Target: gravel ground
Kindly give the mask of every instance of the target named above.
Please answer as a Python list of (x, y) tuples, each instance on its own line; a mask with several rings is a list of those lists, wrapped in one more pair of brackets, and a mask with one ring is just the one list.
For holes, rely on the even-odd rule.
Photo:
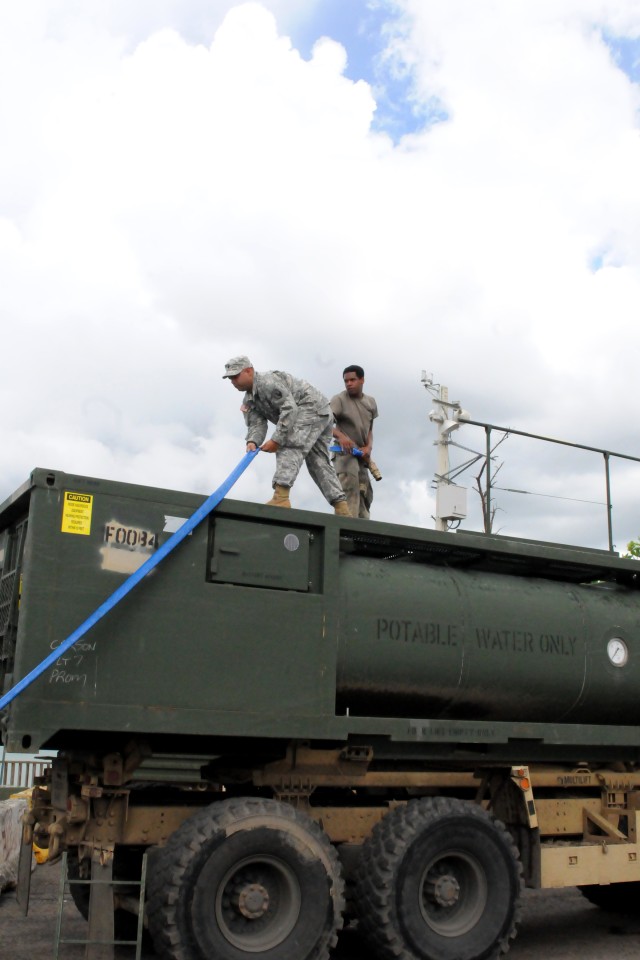
[[(560, 891), (526, 891), (523, 918), (518, 935), (509, 952), (509, 960), (636, 960), (640, 960), (640, 914), (635, 918), (610, 915), (589, 904), (576, 889), (571, 888)], [(4, 960), (48, 960), (54, 956), (53, 947), (56, 925), (60, 875), (59, 864), (46, 864), (36, 868), (33, 876), (30, 911), (27, 917), (22, 916), (12, 890), (0, 894), (0, 957)], [(356, 932), (347, 930), (341, 936), (340, 942), (334, 953), (333, 960), (371, 960), (370, 952), (358, 940)], [(87, 925), (70, 902), (64, 909), (62, 935), (69, 939), (86, 937)], [(67, 944), (60, 947), (59, 960), (83, 960), (85, 947)], [(116, 954), (118, 960), (131, 960), (134, 956), (134, 949), (120, 946)], [(155, 953), (147, 951), (143, 953), (144, 960), (153, 960)]]

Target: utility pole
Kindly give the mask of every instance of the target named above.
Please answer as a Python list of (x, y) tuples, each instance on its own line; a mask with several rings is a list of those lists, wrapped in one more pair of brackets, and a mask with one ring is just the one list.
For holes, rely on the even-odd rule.
[(435, 478), (436, 498), (436, 510), (435, 525), (437, 530), (448, 531), (450, 521), (464, 519), (467, 514), (466, 488), (454, 484), (450, 478), (449, 446), (451, 442), (451, 435), (459, 426), (461, 421), (469, 418), (468, 412), (462, 409), (459, 401), (449, 401), (448, 387), (433, 383), (433, 375), (422, 371), (422, 383), (435, 401), (432, 409), (429, 414), (429, 419), (437, 425), (438, 432), (437, 447), (437, 458)]

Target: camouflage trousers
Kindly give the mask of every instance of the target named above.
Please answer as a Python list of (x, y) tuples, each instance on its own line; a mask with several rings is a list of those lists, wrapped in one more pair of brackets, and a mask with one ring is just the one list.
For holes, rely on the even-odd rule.
[(276, 451), (276, 469), (272, 485), (280, 484), (291, 488), (297, 477), (303, 463), (305, 461), (310, 475), (330, 505), (346, 498), (330, 459), (329, 446), (332, 439), (332, 426), (333, 418), (330, 414), (322, 416), (316, 414), (312, 417), (299, 416), (289, 442)]
[(368, 468), (361, 459), (352, 455), (342, 455), (338, 454), (335, 459), (334, 464), (339, 481), (346, 496), (348, 506), (352, 517), (370, 519), (370, 509), (373, 498), (373, 492)]

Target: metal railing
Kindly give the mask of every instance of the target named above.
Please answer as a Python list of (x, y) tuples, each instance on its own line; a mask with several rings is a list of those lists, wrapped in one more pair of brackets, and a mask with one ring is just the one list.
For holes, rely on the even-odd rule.
[(520, 430), (495, 425), (465, 418), (461, 423), (481, 427), (485, 430), (486, 446), (485, 456), (486, 468), (486, 481), (484, 515), (484, 526), (486, 534), (491, 532), (492, 481), (491, 470), (491, 437), (492, 431), (497, 431), (505, 435), (514, 435), (599, 454), (604, 458), (604, 478), (606, 499), (604, 503), (606, 511), (609, 549), (613, 553), (615, 549), (613, 539), (610, 461), (614, 458), (640, 463), (640, 457), (633, 456), (582, 444), (539, 435)]

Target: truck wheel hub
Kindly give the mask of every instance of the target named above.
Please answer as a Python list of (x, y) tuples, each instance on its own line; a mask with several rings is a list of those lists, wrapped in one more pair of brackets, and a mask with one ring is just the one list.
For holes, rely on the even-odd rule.
[(267, 890), (262, 884), (252, 883), (243, 887), (238, 896), (238, 909), (241, 914), (249, 919), (257, 919), (265, 914), (268, 909), (269, 903), (269, 895)]
[(444, 874), (437, 877), (428, 879), (426, 893), (429, 900), (443, 907), (452, 907), (458, 902), (460, 894), (460, 886), (456, 878), (451, 874)]

